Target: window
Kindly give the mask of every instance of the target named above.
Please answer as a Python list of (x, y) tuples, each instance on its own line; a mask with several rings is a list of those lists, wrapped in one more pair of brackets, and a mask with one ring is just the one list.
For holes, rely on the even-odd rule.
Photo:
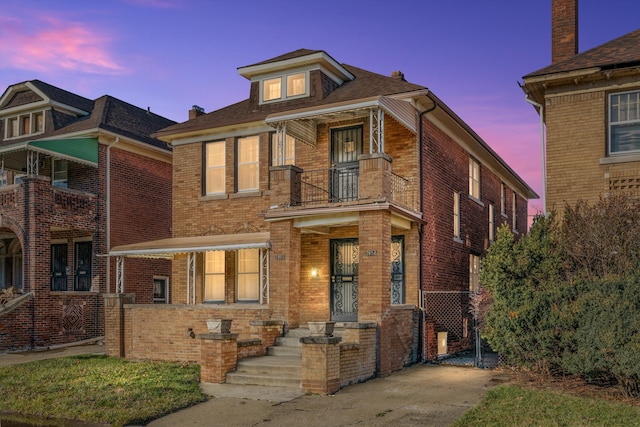
[(494, 210), (494, 206), (493, 204), (489, 204), (488, 215), (488, 236), (489, 242), (493, 242), (495, 238), (495, 223)]
[(634, 91), (630, 92), (609, 94), (609, 154), (635, 153), (640, 152), (640, 91)]
[(225, 251), (209, 251), (205, 253), (205, 279), (204, 302), (223, 302), (225, 299)]
[(404, 236), (392, 236), (390, 253), (391, 269), (391, 304), (405, 304), (405, 287), (404, 264)]
[(479, 163), (472, 158), (469, 158), (469, 195), (475, 199), (480, 200), (480, 167)]
[(460, 193), (456, 192), (453, 195), (453, 231), (454, 239), (460, 239)]
[(480, 269), (480, 258), (478, 255), (470, 254), (469, 271), (469, 292), (478, 292), (480, 285), (479, 281)]
[(53, 159), (52, 172), (52, 184), (55, 186), (68, 188), (68, 183), (67, 179), (68, 175), (68, 164), (67, 160), (57, 159)]
[(305, 73), (296, 74), (287, 76), (287, 97), (291, 97), (295, 96), (304, 95), (306, 91), (305, 83), (306, 79)]
[(14, 138), (44, 132), (44, 112), (40, 112), (28, 113), (6, 119), (6, 131), (5, 138)]
[(295, 139), (289, 135), (285, 135), (285, 142), (284, 147), (284, 151), (278, 149), (277, 138), (277, 134), (273, 132), (271, 141), (272, 147), (272, 160), (271, 164), (274, 166), (291, 165), (295, 164)]
[(254, 191), (259, 189), (259, 136), (252, 136), (238, 139), (237, 162), (237, 191)]
[(501, 194), (500, 198), (501, 208), (501, 214), (506, 215), (506, 187), (504, 183), (501, 183)]
[(7, 170), (3, 169), (0, 169), (0, 187), (6, 186), (8, 185), (7, 176)]
[(225, 192), (225, 142), (222, 141), (207, 143), (205, 147), (205, 167), (206, 169), (205, 174), (206, 178), (205, 190), (205, 194), (220, 194)]
[(307, 72), (302, 72), (263, 80), (261, 85), (262, 93), (262, 102), (276, 101), (291, 98), (305, 96), (307, 93)]
[(263, 100), (267, 101), (279, 99), (281, 98), (281, 78), (277, 78), (273, 79), (265, 80), (263, 84)]
[(153, 277), (153, 303), (168, 303), (168, 277)]
[(517, 225), (518, 227), (517, 220), (517, 196), (515, 192), (515, 190), (512, 194), (512, 225), (513, 231), (517, 231)]
[(260, 278), (260, 254), (258, 249), (242, 249), (237, 251), (237, 301), (242, 302), (256, 302), (259, 300)]

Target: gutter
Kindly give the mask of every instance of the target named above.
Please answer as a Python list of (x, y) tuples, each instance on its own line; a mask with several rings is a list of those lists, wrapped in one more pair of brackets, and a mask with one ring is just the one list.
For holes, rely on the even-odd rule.
[[(111, 245), (110, 241), (111, 223), (111, 173), (110, 169), (111, 155), (110, 151), (112, 147), (120, 142), (120, 138), (116, 136), (114, 141), (110, 144), (107, 145), (106, 152), (106, 228), (106, 234), (105, 239), (107, 252), (109, 252)], [(106, 280), (106, 293), (110, 293), (110, 263), (111, 259), (107, 257)]]
[(540, 123), (539, 125), (540, 129), (540, 137), (542, 169), (542, 181), (543, 185), (542, 190), (543, 212), (544, 216), (548, 215), (546, 203), (546, 150), (545, 143), (544, 120), (544, 106), (530, 99), (528, 94), (526, 94), (525, 101), (539, 109)]

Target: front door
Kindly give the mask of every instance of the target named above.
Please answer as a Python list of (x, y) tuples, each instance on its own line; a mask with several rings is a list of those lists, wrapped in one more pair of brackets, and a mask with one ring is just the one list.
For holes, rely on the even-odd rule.
[(51, 291), (67, 291), (67, 244), (51, 244)]
[(358, 278), (359, 248), (357, 239), (340, 239), (331, 241), (331, 320), (342, 322), (353, 322), (357, 321), (358, 302)]
[(331, 171), (331, 202), (337, 202), (354, 200), (358, 200), (358, 159), (362, 152), (363, 137), (362, 135), (363, 131), (361, 126), (353, 127), (332, 129), (331, 134), (331, 162), (332, 166)]
[(74, 267), (75, 272), (74, 289), (76, 291), (90, 291), (91, 287), (92, 255), (92, 242), (88, 241), (89, 242), (75, 242), (75, 263)]

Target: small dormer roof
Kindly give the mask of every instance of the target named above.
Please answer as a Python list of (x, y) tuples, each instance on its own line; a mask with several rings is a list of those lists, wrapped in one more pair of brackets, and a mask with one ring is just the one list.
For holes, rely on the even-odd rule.
[(313, 66), (321, 67), (330, 74), (336, 77), (339, 82), (350, 81), (356, 77), (323, 50), (299, 49), (255, 64), (237, 68), (239, 74), (248, 79), (251, 80), (260, 76), (279, 72), (283, 72), (304, 67)]

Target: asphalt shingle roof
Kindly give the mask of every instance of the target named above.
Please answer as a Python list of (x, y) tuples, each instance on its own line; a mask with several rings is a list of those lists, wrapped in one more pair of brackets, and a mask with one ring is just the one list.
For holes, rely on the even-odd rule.
[(593, 67), (608, 68), (618, 68), (621, 66), (640, 65), (640, 28), (608, 42), (559, 62), (545, 67), (531, 73), (523, 77), (525, 79), (538, 76), (579, 70)]

